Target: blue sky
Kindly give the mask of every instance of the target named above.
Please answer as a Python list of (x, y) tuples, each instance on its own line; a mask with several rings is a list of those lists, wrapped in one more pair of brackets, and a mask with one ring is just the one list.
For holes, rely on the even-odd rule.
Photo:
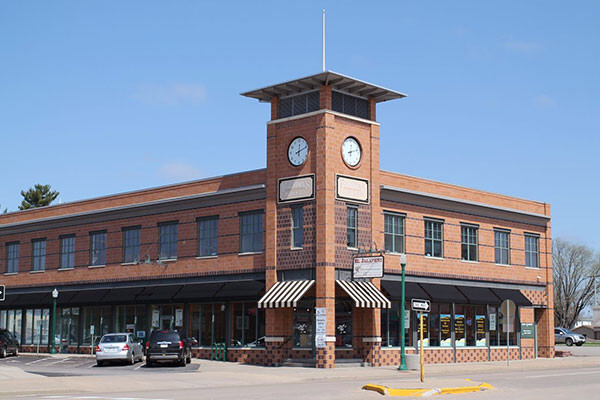
[(263, 167), (269, 106), (238, 95), (244, 91), (321, 71), (321, 8), (327, 9), (327, 68), (403, 92), (409, 97), (378, 106), (382, 141), (381, 167), (387, 170), (550, 203), (553, 211), (553, 235), (573, 239), (600, 249), (597, 222), (600, 133), (600, 22), (600, 3), (544, 1), (484, 2), (479, 1), (299, 2), (251, 2), (147, 1), (5, 1), (0, 4), (0, 165), (4, 173), (0, 190), (0, 205), (14, 211), (20, 203), (20, 190), (39, 182), (52, 184), (67, 201)]

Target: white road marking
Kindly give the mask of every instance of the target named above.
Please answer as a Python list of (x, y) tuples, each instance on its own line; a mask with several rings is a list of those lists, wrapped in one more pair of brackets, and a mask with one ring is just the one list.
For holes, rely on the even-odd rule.
[(46, 358), (42, 358), (26, 363), (25, 364), (25, 365), (29, 365), (34, 364), (41, 361), (46, 360), (48, 359)]
[(600, 371), (587, 371), (587, 372), (567, 373), (553, 374), (543, 375), (539, 375), (527, 376), (527, 378), (536, 378), (555, 377), (564, 376), (579, 375), (596, 374), (600, 374)]
[(55, 364), (64, 362), (68, 360), (69, 360), (69, 358), (65, 358), (65, 359), (60, 360), (47, 364), (46, 366), (54, 365)]
[(146, 365), (144, 362), (141, 362), (139, 366), (135, 367), (134, 370), (137, 370), (143, 366)]

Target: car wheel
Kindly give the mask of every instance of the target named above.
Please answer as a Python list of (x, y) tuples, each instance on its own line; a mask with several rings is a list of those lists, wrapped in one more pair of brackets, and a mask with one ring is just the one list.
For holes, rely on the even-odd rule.
[(128, 364), (130, 365), (134, 365), (135, 363), (135, 358), (133, 352), (132, 352), (129, 357), (127, 361)]
[(19, 350), (18, 345), (16, 348), (15, 346), (14, 355), (15, 356), (19, 356)]
[(191, 363), (191, 353), (186, 359), (186, 363), (189, 363), (187, 364)]
[(0, 358), (6, 358), (7, 356), (7, 349), (4, 347), (3, 346), (0, 350)]
[(573, 344), (573, 340), (570, 338), (566, 338), (565, 340), (565, 344), (568, 346), (572, 346)]
[(179, 366), (184, 367), (186, 366), (186, 359), (184, 356), (179, 362)]
[(580, 347), (581, 346), (585, 343), (581, 342), (580, 343), (576, 343), (576, 346)]
[(97, 365), (98, 367), (102, 367), (104, 364), (104, 362), (99, 360), (97, 360)]

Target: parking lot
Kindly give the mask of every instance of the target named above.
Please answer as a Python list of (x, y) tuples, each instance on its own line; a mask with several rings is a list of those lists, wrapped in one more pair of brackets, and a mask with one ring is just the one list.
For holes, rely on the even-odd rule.
[(133, 365), (128, 365), (125, 363), (115, 362), (98, 368), (94, 357), (77, 355), (61, 355), (57, 356), (21, 354), (17, 357), (10, 357), (0, 359), (0, 366), (4, 366), (17, 367), (27, 372), (49, 377), (58, 376), (110, 375), (116, 375), (141, 373), (172, 372), (180, 373), (198, 371), (200, 364), (194, 361), (184, 367), (180, 367), (173, 364), (164, 363), (156, 367), (150, 368), (146, 366), (145, 362), (138, 362)]

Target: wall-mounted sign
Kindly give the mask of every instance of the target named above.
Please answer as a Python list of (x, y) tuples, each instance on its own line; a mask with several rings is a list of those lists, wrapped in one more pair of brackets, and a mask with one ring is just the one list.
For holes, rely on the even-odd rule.
[(183, 327), (183, 309), (176, 309), (175, 316), (175, 326), (178, 327)]
[(440, 347), (449, 347), (452, 345), (451, 332), (451, 314), (440, 314), (440, 322), (441, 338)]
[(315, 326), (316, 330), (315, 339), (315, 348), (326, 348), (326, 307), (315, 307)]
[(494, 313), (489, 315), (489, 330), (491, 331), (495, 331), (496, 329), (496, 314)]
[(381, 256), (355, 256), (353, 259), (353, 266), (352, 275), (353, 279), (358, 278), (379, 278), (383, 277), (384, 273), (384, 257), (380, 255)]
[(344, 201), (350, 201), (368, 204), (369, 202), (369, 180), (367, 179), (358, 178), (336, 174), (336, 199)]
[(140, 338), (145, 338), (146, 336), (146, 332), (144, 331), (137, 331), (137, 337)]
[(287, 203), (314, 199), (315, 189), (315, 178), (313, 173), (309, 175), (306, 175), (294, 177), (282, 178), (278, 179), (278, 203)]
[(159, 326), (159, 319), (160, 313), (158, 309), (156, 309), (152, 311), (152, 327), (154, 328), (158, 328)]
[(129, 332), (131, 331), (132, 333), (135, 329), (135, 324), (126, 324), (126, 331)]
[(476, 315), (476, 346), (486, 346), (485, 329), (485, 322), (486, 318), (485, 315)]
[(534, 324), (532, 323), (521, 323), (521, 338), (524, 339), (532, 339), (535, 337)]

